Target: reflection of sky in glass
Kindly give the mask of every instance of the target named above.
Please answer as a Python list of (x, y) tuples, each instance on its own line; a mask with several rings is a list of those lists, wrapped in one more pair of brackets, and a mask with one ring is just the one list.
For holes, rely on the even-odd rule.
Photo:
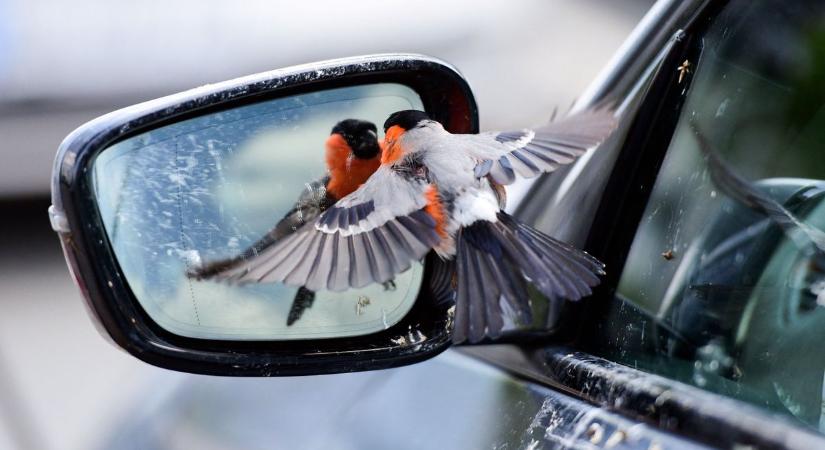
[(319, 292), (314, 304), (294, 325), (286, 327), (286, 317), (296, 289), (277, 284), (234, 286), (205, 281), (195, 283), (184, 276), (185, 269), (195, 263), (236, 255), (260, 238), (288, 211), (307, 183), (324, 175), (324, 142), (335, 123), (346, 118), (370, 119), (380, 129), (388, 114), (401, 109), (423, 109), (418, 95), (405, 86), (389, 84), (337, 89), (267, 101), (191, 119), (135, 136), (106, 149), (95, 161), (94, 176), (96, 193), (106, 230), (129, 284), (146, 311), (165, 329), (191, 337), (233, 339), (294, 339), (358, 335), (378, 331), (399, 321), (412, 305), (417, 294), (421, 275), (420, 264), (396, 278), (397, 290), (388, 293), (379, 285), (341, 293)]

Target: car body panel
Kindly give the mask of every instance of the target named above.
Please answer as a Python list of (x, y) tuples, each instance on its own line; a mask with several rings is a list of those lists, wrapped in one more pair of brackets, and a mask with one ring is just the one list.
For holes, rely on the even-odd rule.
[(709, 447), (686, 442), (649, 424), (642, 424), (535, 383), (524, 381), (457, 351), (449, 350), (434, 359), (402, 369), (290, 379), (232, 379), (182, 375), (175, 382), (155, 387), (156, 392), (144, 401), (139, 413), (122, 418), (122, 426), (102, 444), (101, 448), (135, 449), (152, 448), (186, 449), (195, 448), (222, 449), (247, 448), (294, 449), (406, 449), (447, 448), (451, 449), (508, 448), (597, 448), (609, 444), (618, 449), (680, 448), (696, 450)]

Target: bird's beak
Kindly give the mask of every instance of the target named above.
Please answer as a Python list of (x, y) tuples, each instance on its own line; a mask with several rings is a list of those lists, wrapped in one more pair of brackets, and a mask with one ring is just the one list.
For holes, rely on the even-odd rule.
[(389, 164), (401, 158), (404, 153), (398, 144), (398, 140), (403, 134), (405, 130), (399, 126), (395, 125), (386, 130), (385, 136), (382, 148), (381, 164)]
[(393, 146), (400, 136), (404, 133), (404, 129), (397, 125), (393, 125), (393, 126), (387, 129), (385, 134), (384, 143), (385, 148), (389, 148)]

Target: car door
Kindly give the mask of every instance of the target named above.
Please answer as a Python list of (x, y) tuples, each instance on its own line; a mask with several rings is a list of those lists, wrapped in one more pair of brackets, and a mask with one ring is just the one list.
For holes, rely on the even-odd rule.
[[(733, 1), (672, 4), (670, 28), (661, 25), (645, 37), (649, 44), (668, 31), (671, 37), (655, 61), (657, 74), (647, 81), (637, 68), (635, 86), (628, 76), (639, 63), (619, 60), (603, 96), (618, 95), (626, 109), (624, 135), (572, 169), (577, 183), (551, 177), (535, 185), (519, 211), (549, 232), (581, 244), (607, 263), (607, 282), (596, 295), (579, 305), (566, 305), (556, 312), (558, 336), (552, 344), (519, 349), (528, 362), (519, 362), (518, 351), (502, 350), (488, 359), (565, 388), (594, 403), (630, 415), (708, 445), (805, 448), (823, 447), (823, 371), (821, 343), (823, 324), (823, 178), (823, 97), (814, 80), (822, 78), (823, 5), (818, 2)], [(576, 204), (577, 216), (567, 212)]]

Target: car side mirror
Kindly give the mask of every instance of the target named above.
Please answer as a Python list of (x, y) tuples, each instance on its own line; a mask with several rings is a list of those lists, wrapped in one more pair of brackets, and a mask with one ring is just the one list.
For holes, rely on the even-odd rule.
[(383, 121), (395, 110), (422, 109), (453, 133), (477, 133), (478, 111), (469, 85), (455, 69), (433, 58), (414, 55), (379, 55), (328, 61), (268, 72), (202, 87), (116, 111), (85, 124), (69, 135), (58, 149), (53, 176), (50, 215), (72, 273), (104, 335), (137, 358), (157, 366), (186, 372), (242, 376), (308, 375), (388, 368), (415, 362), (437, 355), (451, 344), (452, 299), (438, 284), (444, 282), (426, 261), (413, 265), (390, 283), (339, 292), (302, 290), (276, 283), (236, 283), (209, 278), (210, 268), (237, 263), (301, 224), (340, 191), (358, 187), (332, 185), (330, 165), (341, 164), (350, 172), (368, 176), (377, 154)]

